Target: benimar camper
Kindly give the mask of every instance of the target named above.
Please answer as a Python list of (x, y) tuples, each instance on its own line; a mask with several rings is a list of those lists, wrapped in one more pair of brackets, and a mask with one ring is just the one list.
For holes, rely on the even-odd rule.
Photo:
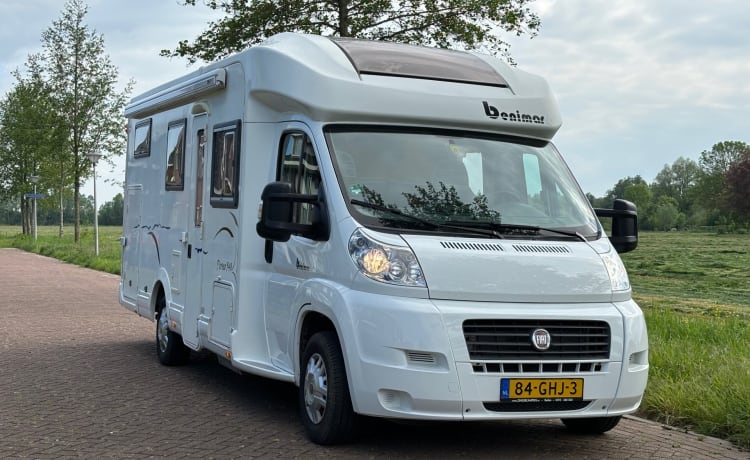
[[(301, 418), (309, 438), (318, 443), (336, 443), (353, 436), (360, 415), (401, 419), (484, 421), (506, 419), (559, 418), (576, 432), (605, 432), (638, 407), (648, 379), (648, 342), (643, 314), (631, 297), (631, 285), (618, 253), (636, 248), (637, 220), (635, 206), (619, 199), (610, 210), (593, 210), (551, 140), (562, 120), (546, 81), (485, 55), (388, 43), (286, 33), (135, 97), (126, 109), (128, 141), (120, 303), (155, 322), (157, 357), (166, 365), (185, 363), (191, 350), (209, 350), (232, 369), (296, 384)], [(596, 215), (609, 218), (613, 227), (607, 236)]]

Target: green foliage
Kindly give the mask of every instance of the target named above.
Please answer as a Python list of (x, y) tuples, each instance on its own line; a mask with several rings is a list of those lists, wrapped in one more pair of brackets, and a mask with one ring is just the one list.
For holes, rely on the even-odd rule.
[[(209, 28), (190, 43), (186, 40), (180, 41), (175, 50), (162, 50), (161, 55), (187, 57), (192, 62), (199, 60), (212, 61), (260, 42), (280, 32), (302, 32), (322, 35), (393, 41), (414, 44), (427, 44), (440, 47), (478, 49), (493, 53), (499, 53), (510, 59), (508, 44), (499, 37), (502, 32), (518, 35), (525, 33), (535, 36), (540, 24), (539, 19), (527, 6), (531, 0), (453, 0), (449, 2), (430, 0), (365, 0), (361, 1), (345, 0), (205, 0), (204, 4), (214, 10), (223, 10), (227, 17), (209, 24)], [(194, 6), (197, 0), (186, 0), (184, 4)]]
[(652, 193), (648, 185), (644, 183), (637, 183), (626, 186), (623, 192), (623, 198), (634, 203), (637, 207), (637, 209), (646, 209), (650, 206), (652, 198)]
[(111, 201), (105, 203), (100, 207), (99, 214), (99, 221), (100, 225), (121, 226), (123, 222), (124, 200), (122, 194), (118, 193)]
[(728, 203), (729, 207), (739, 215), (750, 220), (750, 201), (749, 197), (750, 189), (750, 149), (743, 152), (738, 160), (732, 164), (726, 174), (727, 194)]
[(698, 228), (706, 226), (721, 226), (722, 231), (743, 231), (750, 223), (750, 202), (747, 198), (747, 192), (750, 188), (750, 146), (740, 141), (728, 141), (715, 144), (711, 150), (702, 152), (699, 163), (681, 156), (671, 165), (665, 165), (650, 185), (639, 176), (621, 179), (601, 198), (589, 196), (589, 201), (596, 207), (610, 207), (614, 198), (623, 198), (634, 202), (638, 208), (640, 230), (668, 230), (674, 228)]

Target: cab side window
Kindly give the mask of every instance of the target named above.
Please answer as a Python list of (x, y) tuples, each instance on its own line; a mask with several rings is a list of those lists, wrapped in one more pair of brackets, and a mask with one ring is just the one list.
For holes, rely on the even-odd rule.
[[(293, 193), (317, 196), (321, 185), (321, 177), (316, 155), (310, 138), (303, 133), (294, 132), (285, 134), (281, 142), (281, 154), (278, 177), (279, 181), (291, 183)], [(300, 203), (295, 205), (293, 212), (294, 222), (302, 224), (315, 224), (317, 210), (314, 204), (306, 203)]]

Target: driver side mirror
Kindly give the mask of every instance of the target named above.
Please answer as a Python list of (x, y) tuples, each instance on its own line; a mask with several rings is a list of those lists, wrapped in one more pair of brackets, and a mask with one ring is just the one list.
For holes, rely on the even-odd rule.
[(595, 209), (595, 212), (598, 217), (608, 217), (612, 218), (612, 225), (610, 241), (618, 253), (624, 253), (634, 250), (637, 246), (638, 241), (637, 210), (634, 203), (621, 199), (616, 199), (613, 205), (613, 209)]
[[(322, 199), (324, 189), (320, 188), (319, 195), (306, 195), (292, 193), (291, 184), (284, 182), (273, 182), (266, 185), (261, 195), (262, 205), (259, 218), (256, 228), (258, 235), (265, 239), (280, 242), (287, 242), (292, 234), (298, 235), (315, 240), (324, 240), (328, 238), (329, 230), (327, 222), (324, 203)], [(296, 223), (294, 217), (295, 207), (301, 204), (310, 204), (313, 209), (311, 223)]]

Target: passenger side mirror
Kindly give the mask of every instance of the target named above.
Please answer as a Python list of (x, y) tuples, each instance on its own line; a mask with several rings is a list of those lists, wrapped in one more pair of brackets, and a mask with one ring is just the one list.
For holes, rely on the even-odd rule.
[[(265, 187), (261, 195), (262, 205), (259, 221), (256, 226), (257, 234), (265, 239), (280, 242), (287, 242), (292, 234), (300, 235), (304, 237), (316, 240), (324, 240), (328, 238), (329, 233), (323, 200), (321, 199), (322, 193), (322, 187), (319, 195), (306, 195), (292, 193), (291, 184), (283, 182), (272, 182)], [(294, 215), (295, 205), (305, 203), (313, 205), (314, 209), (312, 223), (308, 224), (295, 222)]]
[(598, 217), (612, 217), (612, 225), (610, 241), (618, 253), (624, 253), (634, 250), (637, 246), (638, 241), (637, 210), (635, 204), (626, 200), (616, 199), (613, 205), (613, 209), (595, 209), (595, 212)]

